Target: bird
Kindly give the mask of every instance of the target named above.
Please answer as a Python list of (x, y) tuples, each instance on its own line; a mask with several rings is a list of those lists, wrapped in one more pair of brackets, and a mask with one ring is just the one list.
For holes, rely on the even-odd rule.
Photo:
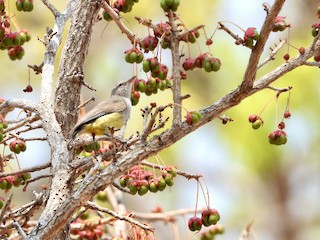
[(73, 139), (79, 134), (91, 134), (94, 142), (95, 136), (100, 135), (113, 134), (113, 130), (119, 129), (126, 124), (130, 116), (132, 104), (131, 105), (130, 95), (132, 88), (132, 82), (137, 77), (133, 77), (128, 80), (119, 83), (112, 89), (110, 98), (106, 100), (101, 102), (96, 106), (84, 115), (76, 124), (70, 132), (70, 134)]

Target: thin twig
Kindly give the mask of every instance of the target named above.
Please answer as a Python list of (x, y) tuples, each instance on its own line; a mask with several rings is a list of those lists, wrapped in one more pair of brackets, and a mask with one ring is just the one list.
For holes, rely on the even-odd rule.
[(102, 0), (101, 0), (101, 4), (103, 9), (108, 13), (115, 22), (119, 28), (122, 32), (122, 33), (126, 34), (126, 35), (131, 42), (133, 43), (135, 39), (135, 35), (134, 33), (130, 31), (130, 29), (126, 27), (120, 19), (119, 15), (118, 15), (106, 1)]
[(117, 219), (126, 221), (131, 224), (133, 224), (145, 230), (151, 231), (153, 232), (154, 230), (155, 229), (138, 221), (128, 216), (124, 216), (119, 214), (118, 213), (106, 208), (103, 208), (99, 206), (92, 202), (87, 202), (85, 206), (91, 209), (100, 211), (108, 214), (112, 216)]
[(5, 204), (2, 209), (0, 215), (0, 221), (1, 223), (3, 219), (5, 214), (9, 209), (11, 202), (13, 194), (10, 194), (10, 195), (7, 199)]
[(11, 176), (23, 173), (30, 172), (28, 173), (38, 171), (45, 169), (49, 167), (51, 167), (51, 162), (49, 162), (41, 165), (37, 165), (33, 167), (27, 168), (20, 170), (12, 172), (6, 172), (0, 173), (0, 178), (2, 177)]
[(286, 40), (281, 40), (279, 44), (275, 47), (265, 60), (262, 61), (257, 67), (257, 69), (259, 69), (270, 61), (275, 59), (274, 58), (274, 57), (277, 53), (283, 46), (286, 42)]
[(13, 220), (12, 225), (13, 223), (13, 225), (16, 229), (21, 237), (26, 240), (30, 240), (29, 239), (27, 235), (24, 231), (20, 225), (17, 221)]
[[(177, 174), (182, 176), (188, 179), (188, 180), (190, 179), (194, 179), (198, 180), (199, 178), (204, 177), (200, 174), (196, 174), (190, 173), (177, 169)], [(143, 165), (158, 169), (162, 170), (164, 167), (164, 166), (157, 164), (151, 163), (145, 160), (144, 160), (140, 163)]]
[(55, 18), (57, 18), (60, 14), (60, 12), (47, 0), (41, 0), (46, 7), (51, 11)]

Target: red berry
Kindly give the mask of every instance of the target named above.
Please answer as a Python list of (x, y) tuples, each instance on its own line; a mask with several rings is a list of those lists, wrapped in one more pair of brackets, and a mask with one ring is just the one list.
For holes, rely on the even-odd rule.
[(290, 57), (289, 54), (285, 54), (283, 57), (285, 61), (288, 61)]
[(284, 118), (286, 118), (287, 119), (291, 117), (291, 115), (290, 110), (289, 112), (288, 110), (284, 112)]
[(256, 120), (260, 118), (259, 116), (255, 114), (251, 114), (249, 117), (249, 121), (250, 123), (254, 123)]
[(304, 47), (300, 47), (299, 49), (299, 53), (302, 54), (306, 53), (305, 52), (305, 48)]
[(278, 128), (282, 130), (283, 129), (285, 128), (285, 123), (284, 122), (280, 122), (278, 125)]
[(188, 222), (188, 226), (191, 231), (200, 231), (202, 227), (202, 219), (197, 217), (193, 217), (189, 219)]

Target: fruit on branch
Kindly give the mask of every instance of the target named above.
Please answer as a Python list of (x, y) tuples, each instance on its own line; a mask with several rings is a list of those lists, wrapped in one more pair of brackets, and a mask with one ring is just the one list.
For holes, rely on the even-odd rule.
[(288, 119), (289, 118), (291, 117), (291, 112), (287, 110), (284, 112), (284, 118)]
[(170, 35), (170, 30), (171, 28), (169, 23), (167, 22), (163, 22), (156, 24), (157, 28), (155, 29), (153, 29), (154, 35), (154, 36), (158, 38), (165, 37), (169, 37)]
[(143, 61), (144, 57), (143, 53), (139, 50), (135, 48), (131, 48), (133, 49), (130, 49), (126, 51), (125, 52), (125, 61), (129, 63), (141, 63)]
[(0, 179), (0, 189), (7, 191), (11, 189), (13, 187), (11, 186), (18, 187), (26, 181), (30, 179), (31, 178), (31, 174), (27, 172), (23, 173), (20, 173), (16, 175), (8, 176), (1, 178)]
[(33, 90), (32, 86), (30, 85), (31, 84), (27, 85), (25, 89), (22, 90), (25, 92), (32, 92)]
[(185, 68), (183, 69), (187, 71), (192, 70), (194, 69), (196, 65), (195, 64), (195, 59), (190, 58), (186, 58), (188, 59), (185, 59), (182, 65), (183, 68)]
[(23, 140), (19, 139), (17, 139), (15, 140), (11, 142), (10, 141), (9, 147), (11, 151), (17, 154), (18, 154), (22, 151), (23, 153), (26, 149), (26, 144)]
[(191, 231), (200, 231), (202, 227), (202, 219), (195, 216), (190, 218), (189, 218), (188, 222), (188, 226)]
[(33, 0), (17, 0), (16, 3), (16, 7), (18, 11), (20, 11), (31, 12), (34, 8)]
[(221, 234), (225, 233), (224, 232), (224, 227), (221, 225), (215, 225), (211, 227), (206, 231), (202, 232), (201, 235), (200, 240), (214, 240), (216, 235)]
[(285, 22), (285, 18), (287, 17), (281, 16), (277, 16), (275, 20), (274, 25), (272, 31), (274, 32), (283, 31), (288, 27), (290, 27), (290, 25), (289, 25)]
[(287, 135), (283, 130), (279, 129), (276, 130), (270, 133), (268, 137), (269, 139), (269, 143), (275, 145), (282, 145), (286, 143), (287, 141)]
[(251, 27), (249, 27), (245, 32), (245, 37), (251, 38), (257, 41), (258, 39), (259, 41), (259, 34), (256, 29), (257, 28)]
[(310, 27), (312, 27), (312, 31), (311, 32), (313, 37), (316, 37), (317, 36), (319, 32), (320, 24), (319, 23), (315, 23)]
[(260, 116), (255, 114), (251, 114), (249, 117), (249, 122), (252, 123), (252, 128), (254, 129), (258, 129), (263, 125), (263, 121), (261, 117)]
[(185, 116), (187, 124), (189, 125), (193, 125), (200, 121), (202, 118), (202, 114), (200, 112), (196, 111), (190, 111), (192, 112), (187, 112), (187, 115)]
[[(140, 166), (135, 166), (130, 169), (128, 174), (123, 175), (119, 178), (119, 182), (120, 186), (124, 188), (128, 188), (131, 194), (135, 194), (144, 195), (149, 191), (155, 193), (159, 191), (163, 191), (167, 186), (172, 186), (174, 182), (173, 183), (173, 179), (176, 175), (176, 168), (170, 166), (166, 167), (161, 171), (161, 175), (158, 175), (154, 172), (148, 171)], [(164, 169), (170, 170), (168, 171)]]
[(149, 35), (148, 36), (144, 38), (141, 42), (141, 46), (145, 51), (147, 53), (154, 50), (158, 44), (158, 39), (156, 37)]
[(137, 91), (132, 90), (131, 93), (130, 97), (132, 105), (133, 106), (137, 105), (139, 101), (140, 97), (140, 93)]
[(285, 128), (285, 123), (283, 121), (278, 124), (278, 128), (282, 130), (283, 129)]
[(180, 0), (160, 0), (160, 5), (162, 9), (166, 12), (169, 12), (170, 10), (174, 12), (177, 11), (178, 7), (180, 3)]
[(197, 38), (199, 38), (200, 34), (197, 30), (194, 30), (186, 32), (183, 38), (181, 39), (185, 42), (195, 43)]
[(214, 225), (220, 220), (220, 216), (217, 210), (215, 209), (210, 208), (203, 211), (201, 217), (203, 225), (207, 227), (213, 225)]
[(255, 42), (259, 40), (259, 34), (256, 29), (257, 28), (251, 27), (249, 27), (245, 32), (244, 36), (244, 40), (243, 44), (248, 47), (250, 47), (250, 48), (254, 46)]

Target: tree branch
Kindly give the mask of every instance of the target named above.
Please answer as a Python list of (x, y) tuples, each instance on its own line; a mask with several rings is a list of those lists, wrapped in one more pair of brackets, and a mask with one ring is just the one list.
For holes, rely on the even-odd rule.
[(255, 79), (257, 70), (258, 70), (258, 64), (266, 43), (273, 28), (275, 20), (283, 6), (285, 2), (285, 0), (276, 0), (275, 2), (268, 13), (261, 30), (259, 39), (252, 50), (246, 70), (244, 75), (242, 84), (241, 85), (244, 89), (248, 90), (253, 87), (253, 83)]

